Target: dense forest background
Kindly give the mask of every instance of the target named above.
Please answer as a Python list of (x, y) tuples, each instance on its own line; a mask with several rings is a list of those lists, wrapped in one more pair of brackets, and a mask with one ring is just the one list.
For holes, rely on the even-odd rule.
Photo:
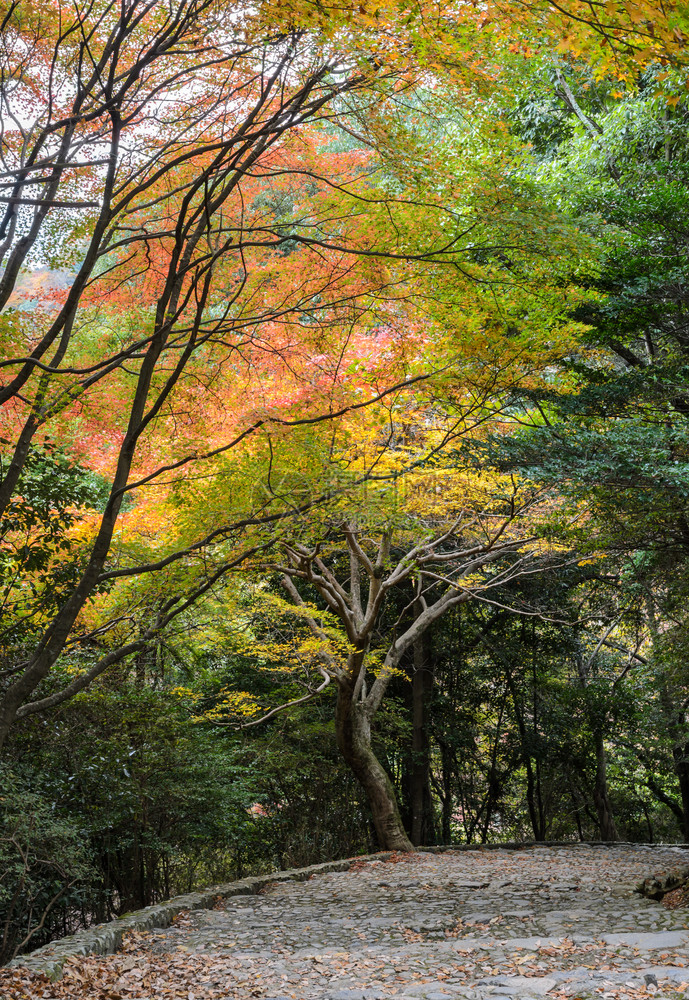
[(258, 3), (249, 9), (226, 0), (126, 1), (0, 3), (0, 341), (2, 352), (0, 482), (0, 960), (171, 895), (236, 877), (385, 848), (522, 840), (689, 841), (689, 116), (686, 13), (675, 3), (367, 4)]

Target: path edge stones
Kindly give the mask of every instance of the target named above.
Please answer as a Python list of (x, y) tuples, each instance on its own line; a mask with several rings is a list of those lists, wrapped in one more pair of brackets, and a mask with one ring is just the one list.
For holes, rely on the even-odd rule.
[(301, 868), (284, 870), (259, 876), (254, 876), (210, 887), (204, 890), (177, 896), (165, 901), (126, 914), (114, 920), (79, 931), (73, 935), (56, 940), (34, 951), (16, 958), (9, 963), (9, 967), (21, 967), (36, 973), (43, 973), (52, 981), (60, 980), (64, 965), (71, 957), (112, 954), (120, 950), (125, 932), (149, 930), (168, 927), (176, 916), (184, 911), (210, 909), (220, 901), (236, 896), (255, 895), (267, 884), (288, 881), (305, 881), (313, 875), (331, 872), (346, 871), (357, 861), (388, 860), (392, 852), (381, 853), (317, 864)]
[[(18, 957), (9, 963), (9, 967), (21, 967), (35, 973), (43, 973), (52, 981), (60, 980), (64, 965), (71, 957), (114, 954), (121, 947), (124, 934), (131, 931), (142, 931), (168, 927), (180, 912), (193, 910), (210, 909), (220, 901), (236, 896), (254, 895), (270, 883), (308, 880), (311, 876), (325, 873), (347, 871), (355, 864), (373, 860), (388, 861), (395, 852), (379, 852), (371, 854), (333, 861), (246, 878), (210, 887), (204, 890), (177, 896), (170, 899), (124, 915), (112, 921), (96, 925), (50, 943), (30, 953)], [(629, 844), (618, 842), (586, 841), (563, 842), (547, 841), (523, 841), (519, 842), (484, 844), (459, 844), (415, 848), (418, 853), (440, 853), (448, 851), (505, 850), (566, 847), (619, 847), (632, 846), (689, 848), (689, 844)]]

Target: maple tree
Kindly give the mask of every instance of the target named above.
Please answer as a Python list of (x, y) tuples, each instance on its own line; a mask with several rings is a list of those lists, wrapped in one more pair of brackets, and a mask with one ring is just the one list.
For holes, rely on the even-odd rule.
[[(441, 416), (438, 394), (432, 410), (417, 412), (403, 407), (399, 398), (386, 415), (390, 425), (373, 424), (368, 410), (369, 441), (362, 426), (334, 446), (317, 448), (297, 462), (302, 488), (334, 478), (338, 464), (346, 463), (352, 476), (363, 465), (373, 470), (336, 500), (289, 523), (285, 521), (275, 542), (279, 554), (254, 558), (254, 572), (267, 573), (284, 592), (287, 605), (260, 589), (251, 592), (246, 611), (237, 610), (232, 617), (240, 621), (246, 614), (248, 635), (260, 627), (264, 639), (234, 638), (238, 648), (290, 681), (298, 680), (304, 693), (264, 712), (260, 698), (231, 688), (219, 694), (202, 717), (208, 721), (253, 726), (325, 693), (332, 683), (336, 690), (335, 729), (340, 752), (365, 792), (381, 848), (409, 851), (411, 844), (401, 822), (394, 788), (371, 745), (372, 728), (390, 684), (428, 629), (451, 609), (468, 601), (491, 600), (491, 593), (569, 557), (566, 553), (554, 553), (538, 544), (538, 510), (545, 499), (539, 492), (523, 494), (509, 479), (476, 476), (455, 467), (452, 457), (443, 456), (442, 444), (460, 437), (481, 422), (490, 406), (492, 379), (488, 379), (481, 405), (462, 383), (464, 406)], [(284, 476), (278, 449), (272, 456), (273, 489), (282, 493), (296, 486), (293, 476)], [(405, 593), (401, 608), (393, 610), (400, 593)], [(268, 618), (261, 626), (261, 607)]]
[[(370, 345), (346, 347), (317, 385), (302, 367), (323, 354), (324, 337), (346, 318), (350, 330), (365, 322), (373, 298), (384, 295), (390, 277), (376, 264), (382, 257), (397, 261), (455, 259), (465, 232), (456, 218), (424, 245), (390, 247), (385, 232), (347, 221), (352, 206), (366, 204), (366, 153), (350, 147), (326, 153), (333, 127), (348, 115), (346, 99), (356, 100), (359, 114), (407, 88), (415, 51), (421, 50), (422, 20), (404, 25), (363, 8), (359, 35), (352, 28), (353, 10), (338, 16), (309, 5), (249, 10), (219, 0), (185, 0), (165, 9), (155, 3), (77, 5), (68, 12), (49, 2), (11, 3), (3, 12), (2, 81), (4, 207), (1, 248), (0, 304), (21, 304), (20, 271), (35, 260), (50, 259), (75, 270), (69, 286), (46, 295), (34, 311), (3, 314), (5, 439), (0, 511), (9, 511), (25, 470), (51, 437), (69, 455), (99, 474), (109, 496), (83, 517), (73, 578), (58, 607), (48, 612), (45, 600), (31, 609), (17, 598), (15, 583), (6, 605), (29, 625), (25, 641), (5, 646), (0, 740), (17, 717), (25, 717), (74, 695), (108, 666), (139, 650), (243, 556), (235, 551), (211, 575), (162, 604), (156, 620), (129, 636), (62, 689), (31, 700), (66, 646), (92, 641), (80, 618), (94, 596), (118, 581), (200, 554), (212, 541), (228, 540), (235, 524), (215, 524), (205, 539), (142, 563), (121, 562), (113, 546), (132, 496), (163, 500), (166, 488), (158, 486), (196, 463), (210, 463), (267, 422), (287, 425), (332, 418), (352, 405), (365, 405), (355, 383), (349, 396), (341, 371), (363, 354), (370, 359)], [(59, 572), (59, 552), (40, 572), (29, 572), (25, 587), (45, 593), (48, 569)], [(381, 372), (373, 400), (399, 380), (399, 371)], [(376, 200), (395, 226), (396, 198), (390, 194)], [(158, 502), (158, 535), (166, 525)], [(18, 545), (8, 523), (9, 547)]]
[[(285, 561), (276, 565), (284, 588), (296, 606), (305, 604), (294, 581), (301, 580), (314, 588), (331, 612), (340, 618), (350, 647), (346, 660), (333, 656), (325, 646), (319, 652), (324, 678), (334, 678), (337, 688), (335, 723), (339, 749), (366, 792), (379, 843), (384, 849), (410, 850), (412, 846), (403, 828), (391, 782), (371, 747), (371, 725), (388, 686), (406, 652), (419, 642), (425, 630), (453, 606), (481, 596), (524, 570), (523, 560), (510, 563), (505, 557), (518, 552), (528, 541), (523, 537), (501, 538), (508, 522), (499, 523), (488, 532), (477, 522), (458, 523), (410, 548), (403, 547), (397, 561), (391, 551), (395, 539), (392, 531), (385, 529), (372, 547), (368, 531), (359, 531), (356, 524), (345, 523), (340, 526), (349, 563), (349, 582), (337, 576), (317, 546), (285, 545)], [(417, 615), (411, 623), (397, 622), (388, 646), (384, 640), (380, 649), (371, 648), (389, 591), (414, 577)], [(316, 615), (305, 618), (315, 637), (325, 640), (325, 635)], [(501, 560), (509, 565), (491, 573), (494, 563)]]
[[(495, 261), (524, 248), (524, 201), (499, 183), (500, 166), (470, 178), (458, 151), (445, 165), (453, 136), (447, 131), (431, 172), (411, 169), (424, 155), (418, 136), (394, 174), (386, 165), (399, 156), (410, 130), (398, 129), (397, 149), (385, 138), (416, 77), (434, 62), (441, 41), (453, 48), (452, 20), (432, 7), (400, 22), (395, 6), (324, 11), (317, 5), (263, 5), (250, 12), (219, 0), (184, 0), (165, 12), (157, 3), (118, 5), (106, 1), (65, 12), (49, 3), (7, 6), (3, 31), (4, 171), (0, 304), (21, 305), (21, 269), (45, 258), (73, 268), (73, 279), (42, 298), (35, 310), (3, 313), (6, 382), (2, 388), (4, 450), (0, 510), (9, 510), (27, 466), (51, 438), (64, 453), (99, 475), (108, 499), (83, 511), (69, 570), (56, 551), (49, 571), (74, 577), (58, 608), (46, 613), (47, 603), (23, 604), (23, 593), (46, 593), (47, 566), (24, 569), (16, 559), (6, 607), (27, 627), (25, 641), (6, 647), (0, 740), (14, 720), (58, 704), (124, 657), (134, 654), (243, 558), (238, 530), (255, 519), (279, 520), (280, 506), (244, 511), (236, 523), (219, 518), (173, 552), (165, 542), (172, 524), (165, 507), (171, 482), (214, 473), (223, 456), (265, 426), (304, 426), (364, 406), (433, 368), (414, 309), (427, 299), (436, 326), (449, 318), (457, 283), (433, 304), (439, 265), (452, 264), (464, 297), (473, 284), (504, 279), (508, 269)], [(108, 628), (89, 613), (97, 595), (129, 578), (204, 556), (213, 543), (219, 555), (206, 577), (184, 580), (141, 631), (132, 630), (86, 670), (60, 690), (33, 697), (65, 648), (103, 638)], [(488, 370), (480, 344), (508, 347), (501, 371), (525, 354), (526, 342), (545, 316), (533, 304), (524, 339), (507, 346), (507, 336), (482, 331), (488, 293), (464, 336), (477, 333), (474, 366)], [(122, 531), (157, 538), (152, 550), (122, 545)], [(511, 311), (526, 314), (517, 281)], [(528, 255), (533, 262), (545, 249), (535, 243)], [(10, 523), (7, 543), (20, 551)], [(444, 347), (442, 365), (457, 349)]]
[[(630, 490), (610, 498), (603, 466), (615, 447), (641, 441), (580, 420), (569, 430), (551, 408), (577, 409), (581, 352), (592, 350), (592, 371), (609, 347), (636, 370), (634, 342), (615, 346), (603, 319), (598, 343), (584, 328), (615, 306), (609, 286), (590, 296), (591, 276), (618, 239), (628, 202), (618, 194), (627, 112), (650, 127), (630, 95), (637, 84), (664, 112), (660, 147), (671, 159), (682, 144), (685, 13), (679, 4), (439, 4), (425, 2), (414, 14), (389, 3), (333, 9), (318, 3), (262, 3), (250, 9), (218, 0), (78, 5), (67, 11), (47, 0), (3, 5), (0, 283), (3, 390), (0, 556), (4, 571), (0, 742), (13, 723), (62, 704), (119, 662), (141, 671), (146, 653), (174, 626), (194, 632), (201, 609), (227, 615), (217, 590), (232, 572), (279, 574), (299, 641), (254, 643), (305, 705), (318, 693), (337, 689), (336, 725), (341, 752), (367, 790), (381, 844), (408, 849), (393, 787), (369, 734), (386, 696), (452, 610), (458, 622), (469, 603), (508, 600), (509, 584), (544, 567), (529, 503), (509, 509), (506, 480), (473, 480), (457, 441), (494, 428), (505, 451), (528, 447), (524, 424), (550, 448), (540, 481), (551, 489), (549, 535), (568, 547), (583, 537), (562, 527), (575, 517), (558, 487), (588, 441), (600, 447), (599, 461), (576, 467), (592, 498), (641, 537), (652, 519)], [(466, 808), (466, 836), (487, 835), (497, 806), (500, 727), (508, 718), (525, 769), (529, 820), (538, 838), (546, 829), (524, 698), (541, 696), (540, 680), (523, 678), (499, 649), (493, 661), (502, 699), (485, 726), (492, 785)], [(604, 672), (621, 652), (585, 636), (599, 661), (581, 681), (578, 705), (598, 754), (599, 826), (615, 832), (605, 773), (607, 728), (618, 703), (601, 695)], [(601, 233), (568, 209), (561, 179), (585, 193), (593, 161), (599, 200), (618, 227)], [(260, 697), (229, 692), (216, 714), (259, 714)], [(51, 289), (36, 287), (35, 265), (47, 262), (67, 275)], [(447, 765), (443, 822), (448, 831), (459, 768)], [(539, 108), (535, 74), (552, 84), (551, 104)], [(662, 778), (657, 795), (687, 819)], [(419, 802), (410, 810), (413, 841), (421, 839)], [(620, 398), (615, 374), (597, 399)], [(674, 407), (671, 445), (680, 443), (680, 408)], [(556, 148), (576, 136), (571, 164)], [(655, 637), (659, 657), (678, 638)], [(470, 667), (486, 673), (486, 646)], [(518, 765), (502, 782), (507, 797)], [(445, 762), (448, 739), (435, 734)], [(612, 532), (594, 544), (616, 545)], [(599, 99), (609, 118), (590, 110)]]
[(464, 24), (478, 50), (486, 35), (498, 52), (507, 50), (528, 57), (545, 53), (552, 61), (561, 56), (585, 62), (598, 78), (613, 79), (633, 87), (639, 73), (654, 65), (686, 67), (686, 41), (689, 30), (686, 7), (680, 2), (660, 3), (655, 0), (626, 0), (595, 4), (574, 0), (551, 2), (547, 0), (522, 0), (516, 3), (498, 1), (481, 5), (478, 19), (465, 18)]
[[(406, 123), (396, 116), (396, 142), (407, 154), (395, 172), (388, 114), (362, 122), (363, 136), (387, 162), (388, 183), (395, 182), (404, 210), (396, 215), (396, 247), (407, 241), (429, 244), (429, 205), (440, 205), (447, 222), (443, 184), (453, 184), (450, 223), (457, 219), (472, 240), (458, 267), (439, 276), (435, 259), (409, 273), (401, 262), (388, 260), (385, 273), (397, 292), (389, 308), (377, 304), (377, 327), (359, 342), (345, 327), (346, 342), (364, 353), (353, 365), (360, 370), (373, 340), (378, 353), (377, 380), (388, 363), (413, 375), (433, 356), (437, 372), (413, 393), (390, 393), (386, 403), (351, 412), (324, 436), (315, 429), (286, 437), (279, 426), (268, 424), (229, 456), (218, 456), (211, 481), (178, 480), (173, 496), (179, 511), (177, 530), (203, 536), (231, 508), (241, 517), (259, 500), (267, 511), (278, 502), (304, 514), (303, 522), (286, 516), (267, 542), (288, 554), (288, 563), (263, 562), (288, 581), (293, 577), (312, 587), (319, 576), (311, 564), (322, 543), (336, 564), (349, 553), (348, 576), (359, 574), (364, 584), (338, 584), (339, 565), (327, 571), (344, 603), (334, 602), (326, 587), (318, 592), (339, 620), (335, 650), (327, 649), (333, 629), (304, 612), (310, 634), (295, 661), (286, 647), (270, 645), (270, 659), (302, 666), (305, 658), (321, 675), (285, 707), (295, 706), (322, 692), (334, 679), (338, 690), (336, 728), (341, 752), (366, 790), (381, 845), (409, 849), (391, 786), (370, 745), (370, 725), (401, 659), (432, 623), (449, 609), (511, 579), (508, 568), (459, 589), (453, 581), (474, 569), (479, 572), (534, 541), (533, 529), (518, 541), (513, 533), (531, 509), (531, 500), (513, 507), (499, 492), (510, 487), (474, 482), (443, 456), (457, 440), (508, 413), (510, 391), (539, 382), (546, 365), (566, 352), (577, 327), (563, 317), (558, 264), (548, 260), (547, 249), (574, 244), (529, 193), (499, 180), (500, 167), (478, 156), (478, 136), (447, 129), (445, 142), (436, 138), (438, 170), (423, 174), (413, 168), (428, 151), (399, 140)], [(450, 576), (439, 576), (428, 608), (387, 651), (369, 649), (390, 592), (412, 580), (421, 581), (444, 561)], [(329, 363), (344, 375), (341, 352), (318, 356), (318, 372), (327, 373)], [(228, 691), (222, 708), (239, 713), (253, 704)], [(536, 572), (537, 558), (524, 564), (517, 559), (515, 575)], [(399, 506), (399, 490), (419, 494), (406, 508)], [(467, 168), (466, 149), (472, 141), (478, 166)], [(369, 553), (356, 541), (361, 532), (377, 550)], [(257, 533), (254, 551), (261, 551), (265, 534)], [(435, 470), (429, 479), (421, 471), (428, 462)], [(299, 604), (300, 592), (292, 586), (288, 595)], [(217, 721), (223, 712), (215, 710), (203, 717)], [(417, 315), (422, 309), (425, 323), (419, 331)], [(337, 335), (337, 324), (329, 324), (329, 337)]]

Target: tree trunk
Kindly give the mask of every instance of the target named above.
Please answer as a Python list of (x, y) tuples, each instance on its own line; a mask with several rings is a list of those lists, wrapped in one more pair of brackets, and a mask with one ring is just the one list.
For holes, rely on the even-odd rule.
[(659, 684), (660, 690), (660, 701), (668, 732), (672, 745), (673, 768), (678, 781), (681, 801), (681, 823), (685, 842), (689, 841), (689, 743), (687, 739), (687, 726), (684, 712), (678, 707), (676, 693), (670, 689), (666, 676), (661, 675)]
[(441, 763), (443, 794), (441, 798), (442, 811), (441, 816), (441, 842), (446, 845), (452, 843), (452, 832), (451, 825), (453, 805), (452, 776), (452, 768), (449, 748), (444, 740), (438, 739), (441, 753)]
[(352, 703), (352, 690), (347, 684), (339, 686), (335, 718), (337, 742), (344, 759), (361, 785), (367, 797), (379, 845), (382, 850), (413, 851), (413, 846), (403, 827), (393, 786), (388, 775), (372, 751), (371, 742), (370, 722), (361, 703)]
[(577, 800), (574, 790), (570, 782), (569, 789), (570, 797), (572, 801), (573, 813), (577, 828), (578, 837), (580, 842), (584, 842), (584, 834), (581, 822), (581, 818), (580, 814), (581, 808)]
[(589, 668), (592, 662), (592, 658), (585, 662), (581, 654), (577, 658), (577, 667), (581, 686), (584, 693), (588, 716), (593, 732), (596, 761), (596, 771), (593, 795), (601, 841), (615, 842), (619, 839), (608, 794), (607, 773), (607, 761), (604, 743), (603, 731), (608, 719), (607, 708), (601, 720), (601, 714), (595, 703), (590, 700), (589, 677)]
[(675, 772), (678, 779), (682, 806), (682, 818), (683, 833), (685, 842), (689, 841), (689, 743), (677, 743), (673, 748), (673, 763)]
[(537, 806), (536, 795), (536, 785), (532, 761), (527, 752), (523, 750), (522, 757), (526, 771), (527, 780), (526, 797), (530, 820), (534, 836), (535, 842), (542, 842), (545, 838), (545, 831), (543, 827), (541, 814)]
[(498, 750), (501, 738), (503, 718), (508, 694), (508, 689), (506, 685), (499, 709), (495, 735), (491, 752), (491, 762), (488, 777), (488, 792), (485, 804), (485, 813), (482, 825), (481, 836), (481, 843), (487, 843), (493, 811), (499, 799), (502, 789), (502, 783), (499, 777), (497, 763)]
[(507, 664), (504, 663), (506, 683), (511, 696), (520, 739), (520, 755), (526, 771), (527, 784), (526, 793), (526, 800), (535, 842), (539, 842), (545, 840), (545, 833), (542, 810), (537, 807), (536, 794), (536, 786), (531, 753), (529, 749), (532, 741), (528, 737), (523, 704), (517, 691), (513, 675)]
[(618, 835), (608, 794), (607, 777), (607, 762), (602, 732), (596, 729), (595, 736), (596, 762), (597, 762), (596, 776), (594, 788), (594, 803), (598, 819), (601, 840), (605, 841), (614, 842), (618, 840)]
[[(532, 620), (531, 624), (532, 676), (532, 710), (534, 746), (538, 748), (538, 739), (540, 719), (539, 714), (538, 675), (536, 667), (534, 622)], [(541, 771), (541, 757), (538, 751), (535, 756), (535, 801), (538, 819), (538, 828), (541, 836), (535, 839), (544, 840), (546, 836), (547, 824), (542, 792)], [(524, 619), (522, 623), (523, 628), (527, 625)]]
[(411, 841), (415, 846), (431, 844), (433, 838), (433, 827), (432, 804), (430, 785), (430, 751), (427, 727), (427, 709), (433, 683), (433, 671), (427, 633), (425, 633), (414, 642), (414, 658), (412, 680), (412, 713), (413, 727), (412, 736), (411, 803)]
[(641, 805), (643, 810), (647, 825), (648, 831), (648, 842), (652, 844), (655, 842), (654, 831), (651, 818), (646, 803), (641, 799)]

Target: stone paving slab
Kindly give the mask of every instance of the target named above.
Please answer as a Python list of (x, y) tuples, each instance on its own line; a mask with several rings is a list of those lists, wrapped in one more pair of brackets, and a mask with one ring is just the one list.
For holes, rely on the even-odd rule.
[[(450, 852), (431, 856), (419, 854), (397, 863), (372, 861), (355, 872), (323, 874), (298, 887), (288, 884), (270, 885), (257, 897), (236, 898), (223, 909), (192, 914), (183, 924), (149, 936), (152, 950), (166, 952), (182, 948), (189, 952), (231, 956), (235, 962), (227, 983), (227, 996), (298, 997), (307, 1000), (368, 1000), (390, 996), (428, 1000), (451, 997), (478, 1000), (508, 996), (526, 999), (549, 995), (599, 997), (613, 990), (616, 995), (655, 992), (649, 975), (676, 997), (678, 984), (689, 980), (689, 961), (689, 913), (669, 910), (634, 893), (634, 886), (647, 874), (679, 865), (687, 855), (679, 849), (634, 847), (573, 848)], [(251, 995), (246, 990), (248, 983), (258, 973), (283, 988), (278, 994), (271, 985)]]
[[(689, 997), (689, 911), (668, 909), (635, 893), (634, 886), (644, 878), (680, 866), (687, 853), (678, 847), (608, 846), (556, 848), (469, 850), (394, 856), (390, 859), (355, 862), (349, 871), (315, 873), (304, 883), (269, 881), (257, 895), (236, 895), (214, 909), (193, 911), (176, 918), (172, 926), (147, 932), (125, 947), (125, 953), (98, 960), (98, 981), (124, 1000), (145, 1000), (168, 995), (191, 1000), (368, 1000), (499, 1000), (536, 1000), (540, 998), (586, 1000)], [(35, 995), (77, 998), (93, 959), (84, 959), (70, 988), (71, 965), (55, 991)]]

